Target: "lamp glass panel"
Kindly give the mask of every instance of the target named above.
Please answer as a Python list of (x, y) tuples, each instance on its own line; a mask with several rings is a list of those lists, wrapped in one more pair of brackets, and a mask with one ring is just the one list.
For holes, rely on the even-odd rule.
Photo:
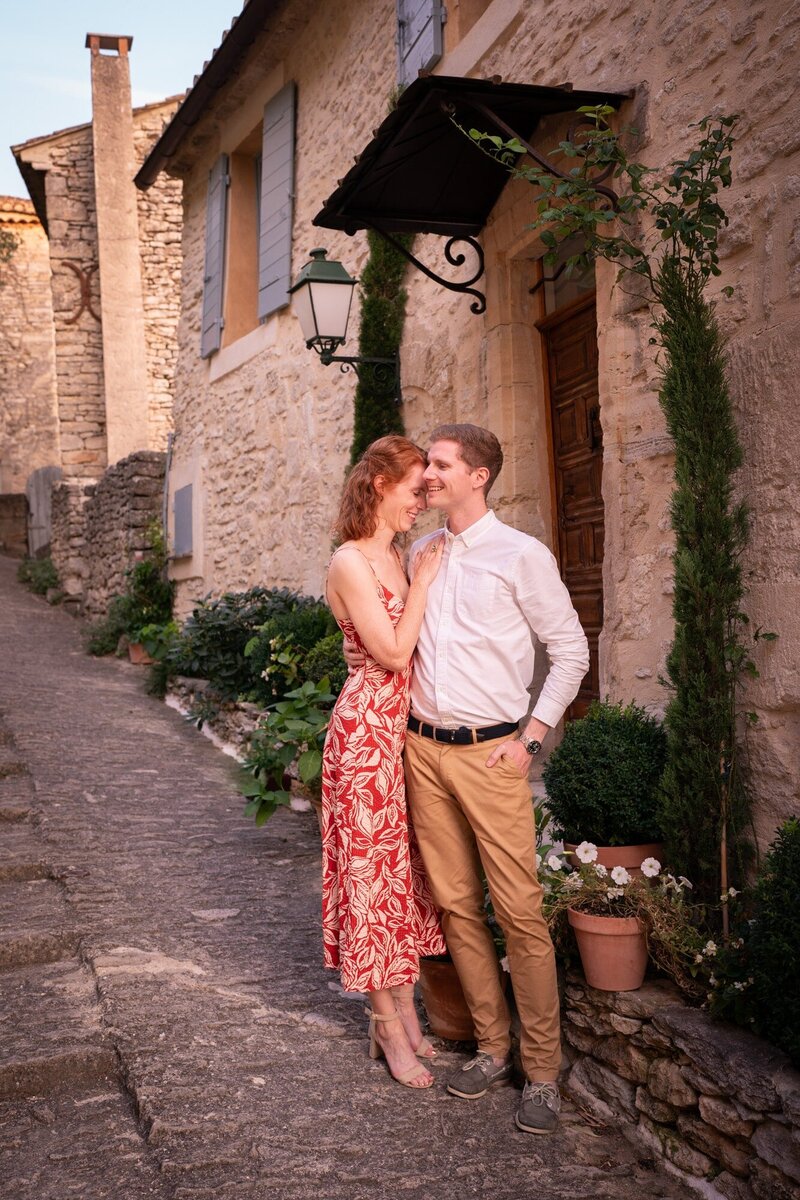
[(303, 337), (306, 342), (316, 338), (317, 333), (311, 301), (310, 288), (307, 283), (292, 294), (292, 307), (300, 323)]
[(315, 317), (317, 335), (326, 338), (335, 338), (344, 342), (346, 335), (354, 283), (334, 283), (313, 281), (308, 285)]

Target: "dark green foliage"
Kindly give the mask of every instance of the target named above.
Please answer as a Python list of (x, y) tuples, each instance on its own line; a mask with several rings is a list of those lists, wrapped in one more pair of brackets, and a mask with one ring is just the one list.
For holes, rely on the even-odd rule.
[(216, 599), (207, 596), (197, 604), (185, 625), (181, 637), (166, 655), (164, 661), (170, 676), (182, 675), (209, 680), (220, 697), (227, 699), (249, 694), (254, 686), (253, 664), (245, 656), (245, 648), (263, 624), (275, 616), (319, 602), (285, 588), (258, 588), (239, 593), (227, 593)]
[(711, 1007), (713, 1014), (746, 1026), (784, 1051), (796, 1066), (800, 1068), (800, 1007), (797, 1002), (800, 991), (800, 922), (796, 916), (800, 892), (800, 822), (795, 818), (784, 824), (772, 845), (754, 889), (749, 920), (742, 921), (734, 931), (744, 942), (740, 947), (738, 937), (721, 953), (716, 972), (721, 987), (713, 994)]
[(45, 595), (50, 588), (58, 588), (59, 582), (57, 572), (50, 557), (39, 559), (25, 558), (20, 564), (17, 571), (17, 580), (24, 584), (34, 593), (40, 595)]
[[(400, 252), (377, 233), (369, 231), (367, 236), (370, 252), (368, 260), (361, 277), (361, 312), (359, 338), (359, 356), (364, 357), (392, 357), (398, 353), (401, 342), (407, 294), (402, 285), (406, 261)], [(404, 432), (402, 417), (395, 401), (395, 385), (390, 371), (386, 377), (367, 366), (361, 368), (361, 375), (355, 390), (353, 439), (351, 449), (351, 464), (356, 463), (370, 443), (386, 434)], [(397, 239), (410, 248), (412, 238), (399, 235)]]
[(543, 778), (548, 796), (548, 808), (554, 823), (569, 842), (586, 840), (598, 845), (642, 844), (660, 840), (661, 830), (657, 815), (660, 795), (659, 784), (666, 759), (667, 746), (664, 728), (655, 717), (633, 703), (624, 707), (606, 702), (593, 702), (585, 717), (568, 724), (562, 741), (550, 756), (543, 770)]
[(336, 630), (317, 643), (306, 656), (303, 666), (305, 678), (318, 684), (324, 677), (329, 680), (331, 693), (338, 695), (348, 676), (348, 670), (342, 654), (343, 636), (341, 630)]
[(271, 703), (281, 696), (299, 680), (308, 677), (305, 668), (306, 655), (322, 640), (336, 630), (336, 623), (327, 605), (321, 601), (306, 601), (304, 604), (286, 612), (277, 614), (265, 623), (244, 650), (251, 666), (253, 698), (264, 703)]
[(146, 626), (167, 624), (171, 618), (175, 584), (166, 578), (164, 548), (160, 530), (153, 528), (153, 547), (147, 557), (138, 561), (126, 571), (126, 591), (112, 600), (107, 617), (91, 627), (87, 642), (88, 653), (98, 656), (115, 653), (122, 635), (133, 641), (140, 640), (141, 630)]
[(659, 396), (675, 446), (675, 486), (670, 510), (675, 535), (673, 612), (676, 635), (666, 665), (673, 692), (665, 717), (670, 749), (661, 814), (671, 867), (695, 881), (696, 898), (714, 905), (721, 891), (720, 844), (725, 830), (732, 877), (742, 881), (749, 854), (749, 809), (736, 757), (736, 691), (742, 671), (750, 665), (742, 639), (742, 575), (740, 559), (748, 538), (747, 506), (734, 498), (733, 476), (743, 460), (726, 381), (724, 343), (711, 305), (704, 299), (702, 279), (682, 273), (672, 259), (665, 260), (658, 275), (658, 291), (663, 310), (655, 324), (667, 355)]

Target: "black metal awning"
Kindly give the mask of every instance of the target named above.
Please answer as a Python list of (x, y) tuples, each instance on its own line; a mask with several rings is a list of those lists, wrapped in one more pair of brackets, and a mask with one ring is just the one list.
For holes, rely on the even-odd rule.
[(431, 76), (417, 79), (402, 95), (397, 107), (383, 122), (348, 173), (314, 219), (314, 225), (352, 233), (368, 227), (384, 233), (431, 233), (453, 238), (474, 238), (481, 230), (511, 175), (499, 162), (479, 151), (464, 131), (473, 128), (508, 139), (513, 135), (528, 143), (542, 117), (576, 111), (580, 106), (606, 104), (617, 108), (631, 93), (573, 90), (571, 85), (548, 87), (455, 77)]

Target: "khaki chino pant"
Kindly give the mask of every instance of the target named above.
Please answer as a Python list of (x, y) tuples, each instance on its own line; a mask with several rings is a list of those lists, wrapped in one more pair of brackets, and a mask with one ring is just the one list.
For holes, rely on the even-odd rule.
[(521, 1021), (521, 1059), (528, 1079), (556, 1081), (561, 1066), (559, 1006), (554, 951), (542, 912), (542, 891), (537, 879), (534, 817), (529, 784), (512, 764), (503, 759), (490, 769), (484, 765), (497, 741), (462, 746), (434, 742), (408, 730), (405, 754), (405, 776), (410, 813), (435, 902), (440, 909), (448, 948), (457, 970), (475, 1026), (479, 1050), (500, 1057), (510, 1050), (510, 1016), (501, 985), (495, 948), (486, 920), (480, 867), (485, 873), (496, 917), (505, 935), (514, 994)]

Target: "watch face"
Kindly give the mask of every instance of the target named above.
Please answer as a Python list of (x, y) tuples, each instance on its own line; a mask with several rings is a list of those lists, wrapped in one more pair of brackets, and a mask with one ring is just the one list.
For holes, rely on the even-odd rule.
[(541, 749), (541, 742), (534, 739), (528, 739), (526, 743), (526, 749), (530, 755), (535, 755), (539, 753)]

